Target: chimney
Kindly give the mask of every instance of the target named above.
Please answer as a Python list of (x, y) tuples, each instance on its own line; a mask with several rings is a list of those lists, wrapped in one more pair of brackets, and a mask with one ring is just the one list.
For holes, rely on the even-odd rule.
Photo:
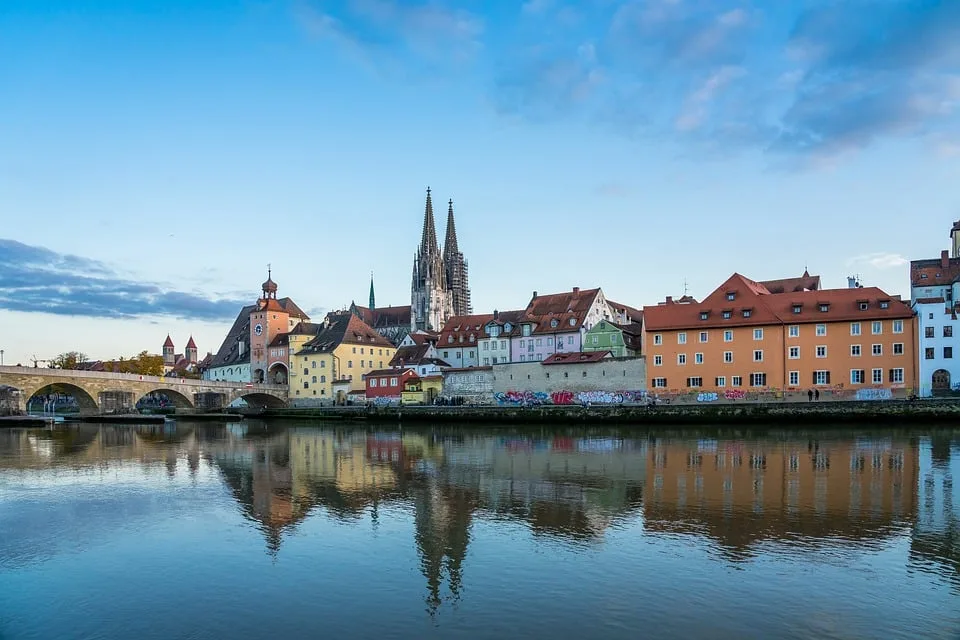
[(499, 311), (495, 309), (493, 313), (493, 316), (494, 320), (498, 320), (499, 318)]
[(573, 293), (575, 294), (579, 293), (580, 289), (579, 287), (573, 287)]
[(534, 290), (532, 296), (533, 299), (537, 299), (538, 296), (538, 292)]
[(665, 302), (668, 304), (669, 304), (673, 303), (673, 299), (672, 296), (666, 296)]
[(949, 268), (949, 254), (947, 250), (943, 250), (941, 253), (941, 269), (945, 270)]
[(848, 282), (848, 289), (852, 289), (857, 288), (857, 285), (856, 278), (852, 276), (848, 276), (847, 278)]

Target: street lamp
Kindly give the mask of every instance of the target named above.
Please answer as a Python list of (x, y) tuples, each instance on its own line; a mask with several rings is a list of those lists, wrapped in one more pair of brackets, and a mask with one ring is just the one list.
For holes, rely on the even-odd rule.
[(2, 349), (0, 349), (0, 366), (3, 366), (3, 360), (4, 350)]

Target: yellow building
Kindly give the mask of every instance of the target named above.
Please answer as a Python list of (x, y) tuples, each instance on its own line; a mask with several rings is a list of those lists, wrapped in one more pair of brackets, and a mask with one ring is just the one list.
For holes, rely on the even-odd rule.
[(394, 356), (396, 349), (392, 344), (354, 314), (344, 312), (328, 314), (319, 332), (295, 351), (291, 343), (290, 348), (291, 357), (288, 394), (292, 401), (343, 402), (347, 392), (365, 391), (364, 375), (368, 372), (384, 368)]
[(409, 405), (410, 404), (427, 405), (432, 404), (437, 397), (441, 394), (443, 385), (443, 376), (439, 374), (421, 377), (414, 377), (410, 379), (404, 384), (404, 388), (401, 394), (401, 404)]

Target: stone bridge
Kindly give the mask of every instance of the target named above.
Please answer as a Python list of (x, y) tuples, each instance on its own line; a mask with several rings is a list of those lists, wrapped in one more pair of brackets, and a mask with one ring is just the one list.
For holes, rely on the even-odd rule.
[(113, 413), (134, 413), (139, 400), (151, 392), (162, 392), (179, 411), (218, 411), (241, 397), (249, 406), (275, 408), (287, 406), (287, 387), (282, 385), (256, 384), (148, 376), (132, 374), (4, 366), (0, 368), (0, 414), (21, 414), (25, 412), (30, 398), (38, 394), (59, 393), (68, 394), (75, 398), (82, 414)]

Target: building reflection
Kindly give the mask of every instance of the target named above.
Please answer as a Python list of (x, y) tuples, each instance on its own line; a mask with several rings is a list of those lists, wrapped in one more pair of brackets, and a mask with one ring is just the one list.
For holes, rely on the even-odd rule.
[(459, 599), (468, 569), (474, 521), (502, 519), (524, 524), (534, 536), (581, 547), (599, 542), (612, 528), (636, 526), (646, 535), (687, 535), (711, 545), (732, 561), (752, 557), (765, 542), (802, 540), (805, 545), (880, 541), (910, 535), (912, 562), (920, 569), (935, 562), (959, 576), (957, 502), (951, 483), (959, 458), (952, 440), (801, 438), (791, 440), (639, 439), (576, 434), (544, 437), (504, 436), (449, 432), (372, 432), (310, 428), (282, 429), (251, 421), (227, 425), (128, 427), (85, 426), (61, 430), (0, 432), (0, 459), (5, 466), (40, 469), (56, 465), (100, 465), (132, 461), (195, 477), (205, 464), (223, 479), (244, 516), (257, 524), (270, 554), (280, 553), (284, 538), (314, 513), (352, 526), (377, 525), (381, 508), (393, 506), (412, 511), (413, 537), (425, 583), (425, 601), (429, 611)]

